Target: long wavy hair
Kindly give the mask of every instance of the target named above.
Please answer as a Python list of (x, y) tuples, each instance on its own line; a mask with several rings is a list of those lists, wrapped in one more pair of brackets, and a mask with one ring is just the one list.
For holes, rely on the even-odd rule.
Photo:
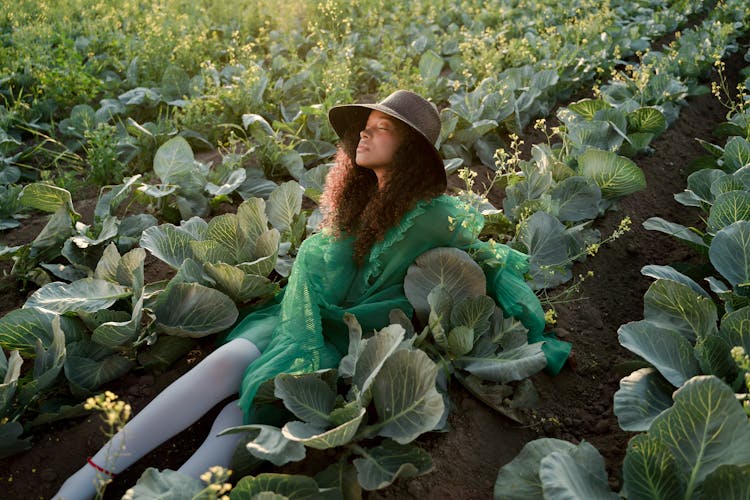
[(355, 236), (354, 249), (354, 262), (360, 266), (374, 243), (382, 239), (388, 229), (396, 225), (401, 219), (419, 200), (432, 198), (443, 193), (446, 187), (444, 176), (430, 164), (434, 157), (425, 139), (406, 125), (399, 127), (403, 134), (401, 143), (394, 156), (391, 176), (383, 189), (379, 189), (376, 175), (372, 170), (356, 165), (356, 149), (359, 139), (359, 130), (350, 130), (341, 138), (335, 158), (335, 164), (329, 171), (320, 204), (324, 215), (322, 227), (330, 230), (337, 236), (347, 233)]

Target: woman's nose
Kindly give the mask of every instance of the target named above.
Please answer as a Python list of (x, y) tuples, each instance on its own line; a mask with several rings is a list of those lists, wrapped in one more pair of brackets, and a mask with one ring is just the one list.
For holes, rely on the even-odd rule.
[(368, 136), (369, 136), (369, 132), (366, 128), (360, 131), (360, 138), (364, 138)]

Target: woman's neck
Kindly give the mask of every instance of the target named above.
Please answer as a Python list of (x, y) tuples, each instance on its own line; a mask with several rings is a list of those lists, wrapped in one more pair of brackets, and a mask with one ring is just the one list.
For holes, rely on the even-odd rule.
[(390, 177), (387, 171), (380, 170), (375, 172), (377, 177), (377, 190), (382, 191), (386, 188)]

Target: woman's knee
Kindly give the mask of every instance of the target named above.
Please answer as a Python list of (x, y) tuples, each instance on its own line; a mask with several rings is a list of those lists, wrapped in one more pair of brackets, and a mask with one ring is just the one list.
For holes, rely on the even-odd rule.
[(238, 404), (239, 400), (236, 399), (224, 406), (213, 422), (211, 431), (213, 435), (227, 428), (232, 427), (239, 426), (243, 424), (244, 413)]
[(195, 369), (199, 369), (207, 376), (212, 379), (219, 377), (223, 379), (240, 379), (249, 365), (262, 354), (253, 343), (244, 339), (235, 339), (218, 348), (206, 357)]

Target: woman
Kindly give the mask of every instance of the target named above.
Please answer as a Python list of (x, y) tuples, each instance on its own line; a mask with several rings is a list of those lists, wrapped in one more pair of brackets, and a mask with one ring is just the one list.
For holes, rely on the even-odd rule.
[(342, 319), (345, 312), (355, 314), (365, 332), (385, 327), (390, 309), (399, 308), (411, 315), (412, 309), (402, 290), (406, 270), (416, 257), (429, 249), (447, 246), (470, 250), (486, 271), (489, 291), (507, 315), (518, 317), (529, 330), (529, 341), (546, 340), (543, 348), (548, 359), (548, 372), (557, 373), (567, 357), (571, 345), (542, 335), (544, 316), (538, 300), (522, 279), (527, 266), (526, 256), (503, 245), (491, 245), (476, 240), (482, 217), (453, 197), (443, 195), (447, 182), (442, 160), (435, 146), (441, 127), (436, 107), (415, 93), (399, 90), (378, 103), (332, 107), (328, 118), (341, 140), (335, 165), (327, 177), (322, 207), (325, 216), (322, 231), (309, 237), (301, 246), (287, 286), (271, 302), (256, 309), (234, 328), (223, 345), (156, 397), (77, 472), (65, 482), (55, 498), (70, 500), (94, 497), (96, 477), (122, 471), (159, 444), (178, 433), (240, 387), (240, 398), (221, 410), (206, 441), (179, 470), (196, 477), (214, 465), (228, 466), (239, 435), (216, 436), (222, 429), (253, 421), (252, 402), (260, 383), (280, 373), (309, 371), (336, 366), (348, 349), (348, 330)]

